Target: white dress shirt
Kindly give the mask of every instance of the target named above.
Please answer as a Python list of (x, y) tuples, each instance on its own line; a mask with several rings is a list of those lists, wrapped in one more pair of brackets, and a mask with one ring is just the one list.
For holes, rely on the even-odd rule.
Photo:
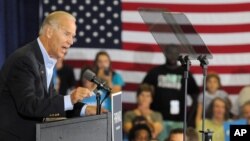
[[(50, 83), (52, 79), (54, 67), (55, 67), (57, 60), (49, 56), (49, 55), (43, 45), (39, 38), (37, 38), (37, 39), (40, 49), (41, 50), (44, 61), (46, 74), (47, 90), (48, 92), (50, 84)], [(73, 110), (73, 105), (71, 101), (70, 95), (66, 95), (65, 97), (64, 95), (64, 109), (65, 111), (72, 110)], [(80, 115), (82, 116), (86, 113), (85, 112), (87, 105), (84, 105), (81, 111)]]

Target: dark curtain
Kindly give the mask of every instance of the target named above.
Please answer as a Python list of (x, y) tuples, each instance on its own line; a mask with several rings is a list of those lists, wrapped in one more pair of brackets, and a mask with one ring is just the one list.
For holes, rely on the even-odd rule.
[(37, 37), (37, 35), (39, 27), (39, 0), (0, 0), (0, 69), (3, 64), (5, 60), (14, 50), (28, 42), (31, 41)]

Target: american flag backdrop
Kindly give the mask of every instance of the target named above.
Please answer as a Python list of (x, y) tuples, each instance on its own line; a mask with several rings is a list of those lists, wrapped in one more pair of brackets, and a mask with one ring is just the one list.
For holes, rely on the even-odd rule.
[[(41, 19), (50, 12), (57, 10), (63, 10), (68, 11), (74, 15), (77, 19), (78, 28), (75, 43), (66, 56), (66, 63), (74, 67), (76, 78), (79, 78), (80, 69), (83, 65), (92, 64), (95, 56), (98, 51), (103, 50), (107, 51), (110, 55), (112, 60), (112, 67), (121, 74), (126, 83), (123, 93), (123, 101), (127, 107), (135, 105), (136, 99), (135, 90), (146, 74), (148, 70), (155, 66), (165, 62), (164, 56), (144, 23), (138, 12), (138, 8), (142, 7), (151, 8), (165, 8), (173, 12), (182, 12), (186, 15), (202, 38), (213, 54), (213, 58), (210, 62), (208, 70), (219, 73), (222, 83), (224, 89), (230, 94), (230, 98), (234, 100), (242, 87), (250, 84), (250, 0), (41, 0), (40, 5), (40, 9)], [(193, 60), (191, 69), (199, 86), (202, 86), (202, 72), (198, 62)]]

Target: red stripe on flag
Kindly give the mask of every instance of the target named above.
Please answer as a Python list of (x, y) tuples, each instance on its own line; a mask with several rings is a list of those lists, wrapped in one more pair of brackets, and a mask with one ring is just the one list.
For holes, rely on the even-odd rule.
[[(250, 44), (245, 44), (247, 45), (234, 45), (218, 46), (208, 46), (208, 47), (212, 53), (243, 53), (250, 52)], [(155, 44), (149, 44), (133, 43), (123, 42), (123, 49), (128, 50), (139, 51), (156, 52), (161, 52), (161, 50), (159, 46)]]
[[(195, 30), (199, 33), (225, 33), (242, 32), (246, 32), (250, 31), (250, 24), (239, 24), (237, 25), (194, 25)], [(125, 21), (122, 25), (123, 30), (136, 31), (149, 31), (147, 26), (146, 24), (136, 23), (125, 23)]]
[(123, 110), (121, 111), (125, 112), (129, 110), (133, 110), (137, 108), (137, 104), (136, 103), (132, 104), (134, 103), (123, 103), (122, 107), (123, 105)]
[(198, 13), (207, 12), (236, 12), (249, 11), (250, 7), (250, 3), (231, 4), (205, 4), (207, 5), (203, 4), (158, 4), (151, 2), (153, 3), (137, 3), (123, 2), (122, 4), (122, 8), (123, 10), (136, 11), (140, 8), (153, 8), (164, 9), (168, 9), (169, 11), (188, 12), (200, 12)]
[[(112, 65), (113, 69), (123, 70), (132, 71), (139, 71), (146, 72), (156, 66), (157, 65), (147, 64), (132, 63), (124, 62), (120, 62), (112, 61)], [(239, 66), (235, 65), (236, 66), (209, 66), (208, 68), (208, 72), (214, 72), (228, 74), (226, 73), (233, 74), (238, 74), (249, 73), (250, 71), (250, 65), (243, 66)], [(87, 65), (90, 66), (93, 64), (93, 61), (79, 60), (65, 60), (65, 63), (70, 65), (75, 68), (82, 68), (82, 67)], [(192, 66), (191, 68), (191, 72), (193, 72), (195, 74), (201, 74), (202, 72), (201, 68), (198, 66)]]

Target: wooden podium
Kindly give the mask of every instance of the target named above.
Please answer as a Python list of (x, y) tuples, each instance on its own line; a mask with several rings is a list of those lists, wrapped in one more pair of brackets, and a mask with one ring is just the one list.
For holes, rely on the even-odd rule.
[(111, 134), (112, 128), (111, 130), (112, 125), (111, 120), (112, 120), (111, 115), (111, 113), (106, 113), (108, 114), (105, 114), (93, 116), (82, 117), (63, 120), (61, 121), (57, 121), (38, 124), (36, 126), (36, 141), (82, 141), (80, 140), (89, 141), (111, 141)]

